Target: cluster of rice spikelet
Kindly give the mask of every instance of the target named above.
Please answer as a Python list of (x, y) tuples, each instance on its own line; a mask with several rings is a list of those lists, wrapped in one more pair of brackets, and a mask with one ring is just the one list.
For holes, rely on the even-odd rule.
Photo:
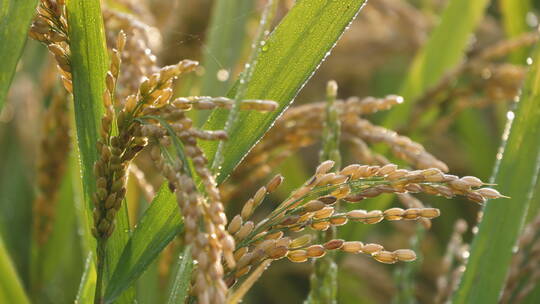
[[(57, 195), (65, 169), (65, 165), (70, 144), (69, 137), (68, 95), (54, 91), (51, 104), (47, 110), (43, 120), (43, 136), (41, 142), (37, 170), (37, 176), (38, 192), (33, 207), (35, 217), (34, 222), (34, 235), (38, 245), (42, 246), (48, 239), (51, 232), (54, 218)], [(41, 0), (38, 5), (36, 16), (33, 21), (29, 33), (30, 37), (46, 45), (50, 53), (54, 56), (63, 85), (68, 92), (72, 93), (70, 57), (71, 55), (69, 46), (68, 29), (66, 14), (65, 1)]]
[[(116, 215), (126, 194), (126, 175), (130, 163), (147, 144), (150, 139), (152, 146), (151, 155), (160, 173), (168, 180), (171, 190), (174, 191), (185, 219), (186, 232), (185, 241), (193, 246), (192, 254), (198, 262), (198, 268), (195, 289), (200, 303), (223, 303), (228, 290), (222, 280), (223, 272), (220, 259), (225, 258), (229, 265), (234, 266), (234, 240), (224, 228), (227, 222), (220, 196), (214, 177), (207, 166), (207, 160), (196, 140), (225, 140), (227, 135), (222, 131), (206, 131), (195, 129), (192, 122), (184, 113), (194, 108), (205, 109), (217, 107), (230, 108), (233, 101), (224, 97), (184, 97), (173, 99), (172, 85), (175, 78), (184, 73), (193, 70), (197, 65), (195, 61), (184, 60), (175, 65), (164, 67), (142, 79), (136, 94), (130, 94), (122, 101), (118, 100), (115, 93), (123, 50), (126, 44), (126, 35), (121, 31), (117, 40), (117, 48), (112, 50), (111, 67), (106, 78), (106, 91), (103, 95), (105, 114), (102, 120), (101, 137), (97, 146), (100, 156), (94, 167), (97, 183), (97, 189), (94, 200), (94, 227), (93, 232), (96, 238), (105, 240), (112, 234)], [(165, 147), (175, 141), (181, 141), (184, 155), (193, 163), (194, 172), (201, 181), (204, 187), (202, 192), (196, 188), (194, 178), (186, 167), (186, 159), (170, 157)], [(256, 100), (244, 100), (240, 109), (267, 111), (275, 110), (277, 104), (271, 101)], [(118, 126), (117, 136), (112, 134), (112, 125)]]
[(137, 90), (144, 77), (158, 71), (157, 58), (153, 51), (159, 48), (159, 44), (161, 40), (159, 31), (140, 21), (135, 16), (105, 7), (103, 10), (103, 16), (106, 29), (106, 39), (109, 46), (114, 45), (116, 38), (116, 33), (123, 31), (128, 37), (124, 50), (120, 55), (124, 64), (121, 72), (119, 76), (119, 81), (123, 86), (116, 91), (118, 96), (124, 98), (128, 95)]
[[(437, 168), (444, 172), (448, 171), (447, 165), (426, 151), (423, 146), (407, 137), (399, 135), (395, 132), (379, 126), (374, 125), (361, 116), (389, 109), (393, 106), (403, 102), (402, 96), (390, 95), (383, 98), (377, 98), (369, 97), (365, 98), (351, 97), (344, 100), (336, 100), (334, 106), (338, 116), (342, 142), (350, 144), (352, 154), (358, 162), (369, 165), (384, 165), (392, 163), (384, 156), (371, 150), (368, 144), (382, 143), (388, 146), (396, 157), (403, 160), (413, 167), (420, 169)], [(273, 168), (277, 167), (286, 159), (301, 149), (317, 143), (322, 136), (325, 117), (325, 102), (318, 102), (291, 108), (278, 120), (274, 126), (256, 146), (233, 175), (234, 183), (223, 185), (222, 190), (226, 199), (236, 196), (240, 190), (249, 187), (255, 182), (264, 178), (271, 172)], [(417, 199), (407, 194), (400, 194), (399, 197), (405, 206), (412, 207), (423, 207), (422, 203)], [(424, 224), (429, 225), (427, 220), (422, 220)]]
[[(168, 180), (170, 187), (175, 193), (184, 218), (186, 242), (193, 245), (192, 254), (198, 262), (198, 269), (195, 287), (200, 303), (220, 303), (226, 298), (227, 288), (221, 279), (223, 275), (223, 269), (221, 262), (222, 255), (230, 267), (234, 267), (235, 261), (233, 257), (234, 240), (224, 228), (227, 222), (219, 191), (214, 178), (208, 167), (208, 161), (197, 143), (197, 139), (204, 140), (223, 140), (227, 138), (226, 134), (222, 131), (207, 131), (195, 129), (192, 122), (184, 113), (192, 108), (205, 109), (218, 107), (229, 108), (234, 101), (224, 97), (203, 97), (193, 96), (176, 98), (163, 107), (149, 110), (150, 118), (159, 116), (163, 120), (156, 124), (147, 124), (142, 127), (142, 133), (149, 138), (153, 144), (151, 152), (151, 156), (160, 172)], [(184, 156), (190, 159), (195, 173), (202, 182), (205, 190), (201, 193), (196, 187), (189, 169), (184, 169), (187, 164), (185, 160), (178, 158), (172, 159), (165, 148), (177, 139), (182, 143)], [(261, 111), (270, 111), (276, 109), (276, 102), (261, 100), (243, 100), (241, 109), (253, 109)]]
[(64, 86), (68, 92), (72, 93), (71, 54), (69, 43), (67, 18), (66, 13), (65, 0), (40, 0), (37, 10), (37, 14), (32, 24), (29, 32), (29, 36), (47, 46), (50, 52), (54, 57), (57, 63), (58, 69)]
[(385, 193), (424, 193), (444, 196), (449, 198), (459, 194), (475, 202), (482, 203), (487, 199), (503, 197), (495, 189), (483, 187), (485, 184), (477, 178), (468, 176), (462, 178), (444, 173), (440, 170), (435, 168), (411, 171), (397, 168), (394, 164), (382, 166), (350, 165), (335, 173), (329, 172), (334, 165), (334, 161), (325, 161), (318, 166), (314, 175), (262, 220), (257, 223), (250, 219), (267, 194), (273, 192), (283, 179), (280, 175), (273, 178), (266, 186), (259, 189), (253, 197), (246, 202), (241, 212), (232, 219), (227, 229), (234, 237), (237, 245), (234, 255), (237, 266), (229, 269), (226, 275), (228, 285), (232, 285), (254, 267), (266, 260), (276, 260), (286, 257), (293, 262), (304, 262), (312, 258), (322, 257), (329, 251), (338, 250), (354, 254), (363, 253), (382, 263), (392, 264), (401, 261), (412, 261), (416, 257), (413, 251), (406, 249), (388, 251), (378, 244), (365, 244), (359, 241), (347, 241), (339, 239), (333, 239), (321, 244), (313, 244), (310, 233), (294, 238), (290, 234), (308, 229), (314, 231), (325, 231), (331, 227), (338, 227), (351, 222), (357, 222), (365, 224), (375, 224), (385, 220), (389, 221), (431, 219), (440, 216), (440, 211), (435, 208), (392, 208), (385, 210), (353, 210), (346, 212), (339, 212), (335, 207), (337, 201), (353, 203)]
[[(206, 158), (197, 144), (197, 139), (210, 140), (225, 140), (227, 135), (222, 131), (204, 131), (193, 128), (191, 120), (185, 116), (185, 112), (194, 109), (231, 108), (234, 101), (224, 97), (194, 96), (172, 100), (173, 82), (180, 74), (193, 70), (198, 62), (184, 60), (175, 65), (157, 68), (156, 58), (149, 49), (148, 27), (131, 15), (105, 9), (104, 14), (108, 37), (111, 45), (111, 65), (106, 77), (106, 89), (103, 95), (105, 113), (103, 118), (97, 148), (99, 155), (94, 167), (97, 188), (94, 197), (94, 221), (93, 234), (103, 245), (114, 231), (116, 214), (121, 207), (126, 194), (126, 181), (130, 163), (148, 143), (149, 138), (154, 144), (151, 155), (161, 173), (168, 179), (186, 219), (186, 241), (194, 247), (193, 256), (199, 262), (196, 286), (199, 303), (224, 303), (227, 289), (222, 279), (223, 273), (220, 261), (223, 257), (234, 267), (234, 241), (224, 228), (227, 221), (213, 174), (208, 170)], [(65, 3), (61, 1), (44, 0), (40, 2), (37, 15), (32, 25), (30, 36), (46, 45), (55, 58), (65, 87), (72, 94), (69, 39)], [(193, 163), (194, 171), (204, 183), (203, 193), (197, 190), (192, 176), (184, 168), (181, 160), (164, 159), (159, 148), (170, 143), (171, 136), (182, 141), (186, 154)], [(45, 221), (45, 217), (50, 217), (54, 206), (47, 200), (44, 183), (41, 199), (37, 200), (36, 207), (44, 217), (42, 221), (36, 221), (36, 228), (43, 237), (48, 234), (50, 221)], [(258, 100), (246, 100), (241, 102), (241, 110), (273, 111), (278, 105), (272, 101)], [(168, 132), (169, 122), (174, 134)], [(100, 255), (97, 264), (104, 263)], [(120, 31), (112, 40), (111, 34)], [(122, 72), (119, 65), (124, 61)], [(98, 255), (104, 254), (98, 249)]]
[[(99, 157), (94, 166), (94, 174), (96, 178), (96, 192), (94, 196), (94, 224), (93, 235), (99, 239), (108, 239), (114, 230), (114, 220), (126, 194), (126, 180), (129, 163), (147, 143), (145, 138), (136, 135), (140, 132), (138, 123), (133, 121), (136, 116), (134, 105), (122, 108), (117, 115), (114, 106), (116, 102), (115, 92), (121, 60), (119, 55), (126, 43), (126, 35), (121, 31), (118, 36), (117, 45), (111, 58), (111, 67), (106, 76), (106, 90), (103, 95), (105, 113), (101, 123), (100, 138), (97, 143)], [(112, 131), (113, 121), (118, 127), (118, 134), (114, 136)], [(142, 103), (147, 101), (141, 98)]]
[[(105, 8), (104, 13), (111, 63), (105, 78), (104, 107), (99, 139), (96, 146), (99, 157), (94, 166), (96, 189), (93, 199), (93, 235), (98, 241), (98, 248), (105, 248), (107, 239), (115, 232), (116, 216), (126, 196), (128, 171), (133, 170), (151, 199), (154, 190), (145, 181), (143, 171), (129, 166), (146, 147), (158, 173), (166, 180), (180, 207), (185, 227), (184, 242), (191, 247), (192, 255), (197, 264), (193, 279), (192, 295), (196, 296), (199, 304), (223, 304), (248, 274), (261, 273), (272, 261), (285, 258), (296, 264), (320, 258), (332, 251), (366, 255), (381, 263), (391, 264), (416, 260), (416, 253), (409, 249), (386, 249), (380, 244), (352, 240), (312, 238), (312, 232), (322, 232), (352, 223), (376, 224), (382, 221), (418, 221), (427, 226), (441, 213), (437, 208), (428, 208), (410, 194), (423, 193), (451, 198), (461, 196), (478, 203), (504, 196), (477, 178), (470, 176), (460, 177), (449, 174), (447, 165), (425, 150), (423, 146), (391, 130), (373, 124), (362, 116), (385, 110), (404, 101), (400, 96), (391, 95), (381, 98), (351, 98), (334, 101), (329, 109), (324, 101), (297, 107), (288, 110), (249, 155), (234, 176), (239, 182), (232, 186), (219, 188), (198, 141), (225, 141), (229, 136), (222, 130), (213, 131), (197, 129), (186, 113), (192, 110), (232, 109), (236, 101), (225, 97), (193, 96), (174, 98), (174, 82), (178, 77), (195, 69), (199, 63), (188, 59), (173, 65), (158, 67), (152, 49), (157, 47), (153, 35), (156, 31), (133, 16)], [(340, 169), (333, 160), (324, 161), (317, 167), (313, 176), (261, 220), (254, 220), (255, 212), (269, 194), (275, 191), (283, 182), (283, 176), (275, 176), (243, 205), (241, 212), (228, 221), (223, 203), (252, 184), (268, 176), (269, 172), (289, 156), (318, 141), (326, 129), (325, 122), (328, 114), (333, 115), (334, 145), (340, 140), (351, 144), (353, 153), (361, 164), (353, 164)], [(38, 14), (31, 27), (30, 36), (46, 45), (55, 58), (63, 84), (67, 91), (72, 92), (69, 39), (64, 0), (41, 0), (38, 7)], [(45, 240), (49, 230), (53, 206), (46, 203), (53, 200), (58, 185), (49, 185), (50, 181), (40, 175), (39, 181), (42, 195), (37, 199), (36, 208), (45, 218), (36, 221), (36, 231), (41, 231)], [(337, 203), (352, 204), (386, 193), (396, 194), (406, 207), (381, 210), (356, 209), (344, 212)], [(273, 111), (279, 106), (273, 100), (240, 100), (240, 110)], [(65, 114), (54, 128), (63, 130), (42, 145), (62, 145), (67, 148), (67, 123)], [(394, 157), (401, 160), (413, 169), (401, 169), (381, 154), (371, 149), (368, 144), (386, 145)], [(62, 161), (52, 158), (39, 164), (41, 174)], [(64, 109), (65, 103), (53, 102), (51, 113)], [(500, 75), (506, 75), (520, 72), (497, 66)], [(98, 273), (102, 268), (104, 250), (98, 250)], [(330, 158), (339, 160), (339, 147), (333, 147)]]

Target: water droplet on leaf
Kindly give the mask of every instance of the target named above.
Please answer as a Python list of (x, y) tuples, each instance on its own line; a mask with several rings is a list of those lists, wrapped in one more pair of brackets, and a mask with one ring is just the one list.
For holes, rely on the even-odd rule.
[(222, 82), (224, 82), (228, 80), (230, 75), (229, 71), (225, 69), (220, 69), (217, 73), (216, 75), (218, 80)]

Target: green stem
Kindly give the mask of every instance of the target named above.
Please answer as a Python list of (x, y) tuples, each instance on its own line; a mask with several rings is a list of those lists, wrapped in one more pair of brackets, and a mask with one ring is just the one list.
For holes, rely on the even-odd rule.
[[(333, 252), (313, 262), (313, 271), (310, 278), (310, 291), (306, 303), (336, 303), (337, 293), (337, 282), (338, 268), (335, 259), (335, 255)], [(334, 81), (329, 81), (327, 85), (326, 119), (323, 130), (322, 141), (322, 148), (320, 152), (320, 161), (335, 160), (334, 171), (340, 170), (341, 157), (339, 148), (340, 136), (340, 125), (339, 114), (335, 106), (335, 102), (337, 95), (337, 83)], [(317, 233), (317, 239), (320, 244), (336, 238), (336, 230), (333, 226), (325, 232), (322, 231)], [(336, 204), (335, 209), (340, 207)]]
[(94, 300), (94, 304), (100, 304), (104, 303), (103, 294), (102, 289), (103, 291), (103, 280), (105, 267), (104, 266), (105, 262), (106, 244), (106, 239), (97, 239), (97, 272), (96, 287)]

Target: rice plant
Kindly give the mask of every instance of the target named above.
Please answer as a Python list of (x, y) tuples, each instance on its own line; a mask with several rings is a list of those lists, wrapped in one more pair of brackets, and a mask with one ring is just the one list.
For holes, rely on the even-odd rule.
[(540, 181), (540, 60), (539, 3), (527, 0), (474, 1), (352, 0), (221, 0), (211, 1), (59, 0), (0, 0), (0, 54), (4, 59), (0, 73), (0, 303), (315, 303), (537, 303), (540, 298)]

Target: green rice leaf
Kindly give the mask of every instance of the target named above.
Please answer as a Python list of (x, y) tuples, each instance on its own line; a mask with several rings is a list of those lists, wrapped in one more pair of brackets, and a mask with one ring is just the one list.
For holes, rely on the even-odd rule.
[(519, 101), (516, 110), (507, 113), (508, 120), (507, 127), (503, 135), (503, 142), (492, 179), (501, 193), (512, 198), (488, 202), (483, 211), (483, 216), (478, 233), (474, 238), (467, 267), (459, 288), (455, 295), (454, 303), (496, 303), (503, 287), (513, 253), (512, 249), (515, 245), (526, 217), (530, 203), (539, 204), (531, 201), (539, 172), (540, 162), (540, 47), (537, 46), (532, 57), (532, 63)]
[[(240, 113), (231, 130), (228, 142), (223, 151), (224, 160), (218, 178), (218, 183), (224, 180), (253, 146), (264, 134), (281, 113), (288, 107), (304, 84), (313, 74), (362, 7), (364, 0), (327, 1), (323, 0), (298, 1), (269, 37), (261, 42), (260, 51), (252, 76), (248, 84), (244, 98), (248, 99), (267, 99), (279, 102), (279, 109), (270, 113), (244, 112)], [(213, 112), (205, 126), (206, 129), (223, 129), (227, 118), (227, 111), (218, 110)], [(217, 143), (211, 142), (206, 142), (200, 144), (211, 163), (217, 147)], [(235, 94), (233, 89), (228, 95), (233, 98)]]
[(169, 293), (169, 297), (167, 303), (168, 304), (184, 303), (186, 298), (188, 295), (191, 279), (191, 273), (192, 273), (194, 264), (191, 255), (191, 246), (186, 246), (184, 250), (180, 255), (176, 264), (175, 268), (174, 279), (171, 283), (171, 289)]
[(70, 0), (67, 5), (70, 45), (72, 54), (71, 59), (73, 83), (73, 90), (75, 109), (75, 118), (77, 133), (77, 138), (82, 166), (82, 174), (86, 206), (91, 207), (91, 195), (95, 190), (95, 179), (93, 175), (93, 166), (98, 157), (96, 148), (103, 111), (102, 97), (105, 87), (105, 76), (107, 71), (108, 59), (106, 49), (103, 22), (101, 14), (100, 1), (96, 0)]
[(131, 237), (122, 252), (118, 263), (112, 272), (105, 294), (105, 303), (111, 303), (138, 278), (172, 239), (183, 230), (182, 219), (173, 193), (171, 193), (167, 186), (162, 186), (155, 198), (135, 228)]

